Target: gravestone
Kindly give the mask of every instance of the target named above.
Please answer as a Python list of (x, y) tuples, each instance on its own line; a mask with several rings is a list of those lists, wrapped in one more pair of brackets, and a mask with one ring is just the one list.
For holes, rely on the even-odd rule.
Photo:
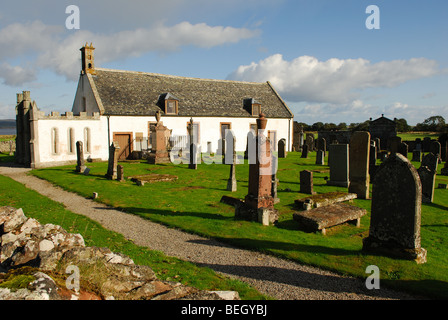
[(399, 153), (406, 157), (407, 159), (408, 155), (408, 145), (406, 143), (402, 142), (401, 142), (398, 147), (398, 153)]
[(83, 173), (86, 168), (85, 163), (83, 151), (83, 142), (81, 141), (77, 141), (76, 143), (77, 161), (76, 172), (79, 173)]
[(437, 169), (438, 163), (438, 158), (434, 153), (429, 153), (422, 158), (421, 165), (418, 171), (422, 185), (422, 201), (425, 203), (433, 203), (433, 198), (435, 183)]
[(363, 199), (369, 199), (369, 186), (370, 180), (369, 171), (370, 149), (370, 133), (366, 131), (357, 131), (352, 134), (349, 147), (349, 181), (348, 192), (357, 194), (358, 198)]
[(322, 150), (318, 150), (316, 153), (316, 159), (315, 164), (318, 165), (324, 165), (324, 151)]
[(375, 138), (374, 141), (375, 139), (375, 144), (377, 152), (377, 158), (378, 156), (381, 151), (381, 142), (380, 138)]
[(423, 161), (422, 160), (422, 152), (419, 150), (414, 150), (413, 153), (412, 161), (419, 162)]
[(437, 172), (438, 160), (437, 156), (432, 153), (429, 153), (422, 157), (421, 166), (427, 166), (430, 170), (434, 172), (434, 173)]
[(389, 146), (388, 150), (392, 153), (400, 153), (400, 146), (402, 142), (401, 139), (402, 141), (401, 137), (396, 136), (394, 137), (390, 137), (388, 141), (389, 145)]
[(442, 162), (441, 151), (441, 146), (440, 142), (436, 141), (432, 141), (430, 145), (430, 152), (434, 154), (438, 159), (438, 163), (440, 163)]
[(317, 150), (319, 150), (323, 151), (324, 157), (326, 153), (326, 139), (321, 137), (322, 138), (318, 138), (317, 143)]
[(194, 140), (193, 119), (191, 117), (190, 121), (187, 126), (187, 130), (189, 135), (189, 164), (188, 168), (191, 169), (196, 170), (197, 168), (198, 147), (197, 146), (194, 142)]
[(424, 137), (422, 141), (422, 151), (425, 152), (430, 152), (430, 150), (431, 138), (429, 137)]
[(420, 227), (421, 223), (421, 213), (422, 187), (418, 173), (407, 158), (398, 153), (394, 153), (387, 158), (376, 173), (373, 183), (372, 191), (371, 216), (369, 232), (369, 236), (363, 240), (363, 251), (385, 254), (393, 257), (414, 260), (418, 263), (426, 263), (426, 250), (421, 247)]
[(308, 152), (310, 152), (314, 151), (315, 147), (315, 141), (314, 134), (310, 133), (306, 133), (306, 136), (305, 145), (309, 146), (308, 147)]
[(152, 148), (150, 153), (147, 158), (148, 163), (154, 164), (165, 163), (171, 163), (170, 158), (167, 146), (168, 145), (167, 138), (170, 134), (170, 130), (165, 126), (163, 124), (160, 120), (160, 111), (156, 115), (157, 124), (151, 131)]
[(278, 143), (278, 157), (281, 158), (286, 158), (287, 153), (286, 148), (286, 139), (280, 139)]
[(109, 180), (115, 180), (117, 177), (117, 172), (118, 154), (120, 149), (119, 145), (117, 141), (113, 141), (109, 148), (109, 152), (108, 169), (106, 176)]
[(379, 166), (376, 165), (377, 159), (377, 148), (375, 140), (371, 140), (370, 143), (369, 163), (369, 170), (370, 180), (372, 180), (376, 171)]
[(235, 218), (261, 222), (265, 224), (267, 220), (271, 223), (276, 223), (278, 219), (278, 212), (274, 208), (274, 199), (272, 196), (272, 186), (273, 164), (271, 145), (269, 140), (264, 133), (267, 124), (267, 120), (262, 112), (257, 120), (258, 133), (256, 137), (256, 162), (249, 164), (249, 176), (248, 193), (245, 198), (244, 201), (235, 206)]
[(328, 185), (348, 187), (349, 183), (349, 144), (331, 144), (329, 147), (329, 158), (328, 162), (330, 167), (330, 178), (327, 182)]
[(315, 192), (313, 190), (313, 172), (308, 170), (302, 170), (300, 173), (300, 193), (311, 194), (315, 194)]
[(210, 154), (208, 155), (212, 154), (212, 142), (208, 141), (207, 144), (207, 154)]
[(122, 165), (118, 165), (117, 168), (117, 180), (121, 182), (124, 181), (124, 169)]
[(308, 158), (308, 148), (309, 148), (307, 144), (304, 144), (302, 147), (301, 159), (302, 158)]
[(432, 203), (433, 201), (436, 174), (426, 166), (422, 166), (417, 170), (422, 186), (422, 202), (425, 203)]
[[(236, 168), (235, 167), (237, 163), (237, 160), (235, 146), (236, 139), (233, 135), (231, 139), (232, 141), (232, 160), (230, 164), (230, 171), (228, 180), (227, 185), (227, 190), (233, 192), (237, 191), (237, 184), (235, 172)], [(226, 162), (225, 160), (226, 164), (228, 160), (227, 158), (229, 155), (226, 154)], [(226, 136), (226, 140), (229, 141), (229, 140)], [(228, 150), (231, 148), (227, 148)]]
[(421, 138), (416, 138), (415, 141), (415, 146), (414, 150), (421, 151), (422, 151), (422, 143)]

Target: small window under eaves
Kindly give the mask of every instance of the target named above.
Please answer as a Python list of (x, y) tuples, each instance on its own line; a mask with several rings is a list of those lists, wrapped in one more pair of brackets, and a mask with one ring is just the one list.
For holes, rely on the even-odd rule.
[(255, 103), (253, 103), (252, 106), (252, 116), (258, 116), (261, 112), (261, 104)]
[(178, 102), (179, 100), (173, 95), (169, 93), (166, 93), (164, 99), (164, 111), (166, 115), (177, 115), (178, 113)]

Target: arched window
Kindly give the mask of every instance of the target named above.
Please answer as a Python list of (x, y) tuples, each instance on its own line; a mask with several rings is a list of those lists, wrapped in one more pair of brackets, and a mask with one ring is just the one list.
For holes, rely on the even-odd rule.
[(52, 150), (51, 150), (53, 154), (58, 154), (59, 152), (59, 136), (58, 129), (56, 128), (52, 128), (51, 131), (51, 146)]
[(91, 151), (91, 139), (90, 128), (86, 128), (88, 127), (84, 128), (84, 141), (85, 151), (86, 153), (90, 153)]
[(73, 154), (71, 153), (75, 153), (75, 145), (74, 130), (73, 128), (69, 128), (68, 131), (68, 153)]

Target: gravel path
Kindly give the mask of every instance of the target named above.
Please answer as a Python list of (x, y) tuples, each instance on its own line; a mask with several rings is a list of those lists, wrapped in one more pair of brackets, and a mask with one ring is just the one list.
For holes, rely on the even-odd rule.
[(120, 233), (138, 245), (161, 251), (168, 255), (208, 267), (228, 276), (247, 282), (261, 292), (280, 300), (360, 300), (383, 299), (416, 299), (408, 294), (391, 291), (383, 288), (376, 290), (367, 290), (363, 280), (341, 276), (337, 274), (259, 253), (240, 249), (209, 239), (190, 234), (154, 223), (134, 215), (125, 213), (61, 189), (48, 182), (27, 174), (29, 169), (2, 166), (0, 170), (0, 174), (8, 176), (47, 197), (64, 204), (68, 210), (88, 217), (102, 224), (105, 228)]

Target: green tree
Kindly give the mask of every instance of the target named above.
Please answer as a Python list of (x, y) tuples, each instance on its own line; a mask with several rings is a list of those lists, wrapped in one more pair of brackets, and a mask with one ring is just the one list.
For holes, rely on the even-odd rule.
[(399, 119), (398, 119), (395, 121), (397, 125), (397, 131), (400, 132), (409, 132), (411, 130), (411, 126), (408, 125), (406, 120), (403, 118)]

